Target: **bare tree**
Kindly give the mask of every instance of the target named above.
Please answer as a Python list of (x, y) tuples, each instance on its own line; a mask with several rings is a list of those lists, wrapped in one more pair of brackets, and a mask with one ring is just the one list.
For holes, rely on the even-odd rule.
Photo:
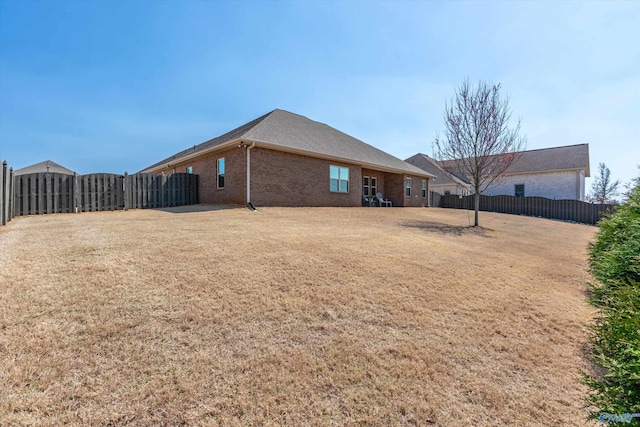
[(514, 128), (509, 128), (508, 123), (511, 117), (508, 97), (500, 98), (501, 85), (483, 81), (479, 82), (476, 88), (467, 80), (455, 90), (455, 96), (450, 103), (446, 103), (444, 118), (445, 126), (444, 137), (437, 136), (435, 142), (437, 157), (441, 160), (447, 160), (459, 174), (470, 180), (475, 198), (475, 226), (479, 226), (479, 197), (490, 185), (503, 176), (508, 167), (518, 158), (526, 143), (526, 138), (520, 136), (520, 123), (519, 119)]
[(631, 179), (631, 181), (623, 185), (626, 191), (623, 194), (625, 199), (625, 203), (631, 197), (634, 192), (639, 191), (640, 191), (640, 165), (637, 165), (637, 167), (639, 174), (637, 177)]
[(610, 170), (604, 163), (599, 163), (598, 170), (598, 174), (595, 178), (592, 184), (592, 191), (588, 199), (593, 202), (602, 204), (615, 202), (615, 198), (618, 194), (619, 179), (611, 183)]

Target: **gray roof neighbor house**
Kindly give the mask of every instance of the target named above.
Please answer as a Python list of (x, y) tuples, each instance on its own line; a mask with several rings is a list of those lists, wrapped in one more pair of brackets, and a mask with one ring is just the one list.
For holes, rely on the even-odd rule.
[(19, 169), (14, 171), (14, 175), (24, 175), (34, 173), (56, 173), (73, 175), (74, 172), (50, 160), (47, 160), (42, 162)]
[(419, 153), (405, 160), (405, 162), (409, 163), (424, 170), (429, 173), (430, 173), (436, 177), (431, 185), (432, 187), (436, 185), (443, 185), (460, 186), (465, 188), (469, 188), (469, 183), (466, 181), (450, 173), (441, 167), (438, 161), (426, 155), (426, 154)]
[[(512, 163), (506, 171), (506, 174), (525, 174), (543, 172), (575, 170), (585, 170), (586, 177), (590, 177), (589, 160), (589, 148), (587, 143), (567, 146), (557, 147), (524, 151), (520, 153), (520, 157)], [(442, 168), (457, 174), (462, 173), (455, 170), (455, 161), (451, 160), (437, 161)]]
[[(567, 146), (521, 151), (519, 156), (509, 167), (506, 171), (503, 178), (491, 185), (484, 193), (488, 195), (520, 195), (545, 197), (555, 199), (565, 199), (584, 200), (585, 192), (585, 177), (590, 177), (589, 156), (589, 147), (587, 143)], [(464, 171), (458, 170), (455, 160), (436, 161), (423, 154), (417, 154), (406, 160), (413, 164), (437, 175), (432, 187), (436, 191), (438, 184), (451, 180), (469, 184), (469, 180)], [(441, 168), (444, 173), (437, 174), (435, 168)]]
[(421, 176), (432, 177), (430, 173), (425, 171), (353, 137), (322, 123), (314, 121), (306, 117), (283, 110), (275, 110), (220, 136), (178, 153), (148, 167), (140, 172), (152, 172), (163, 169), (166, 165), (176, 163), (228, 145), (232, 145), (242, 141), (250, 143), (254, 142), (261, 147), (285, 151), (297, 154), (336, 160), (341, 160), (359, 164), (364, 167), (373, 167), (394, 172), (400, 172), (409, 173)]

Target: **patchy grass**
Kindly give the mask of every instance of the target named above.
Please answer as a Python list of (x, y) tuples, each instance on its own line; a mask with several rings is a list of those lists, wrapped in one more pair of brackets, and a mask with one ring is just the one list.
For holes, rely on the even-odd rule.
[(265, 208), (256, 214), (245, 209), (212, 210), (197, 208), (55, 215), (16, 219), (0, 230), (0, 425), (9, 425), (423, 425), (459, 426), (532, 425), (583, 425), (582, 398), (586, 392), (578, 370), (585, 367), (583, 352), (592, 313), (585, 300), (583, 283), (587, 266), (587, 245), (597, 228), (534, 218), (482, 213), (482, 229), (469, 228), (466, 211), (437, 209), (327, 208)]

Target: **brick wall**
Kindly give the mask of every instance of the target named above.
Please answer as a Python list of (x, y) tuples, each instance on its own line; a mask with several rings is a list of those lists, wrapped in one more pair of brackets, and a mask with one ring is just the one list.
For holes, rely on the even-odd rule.
[[(421, 177), (412, 176), (412, 198), (404, 197), (404, 175), (388, 173), (367, 169), (345, 163), (326, 160), (268, 149), (256, 147), (251, 150), (251, 199), (255, 206), (349, 206), (353, 207), (362, 205), (362, 176), (377, 177), (378, 191), (393, 202), (393, 206), (425, 206), (428, 200), (421, 197)], [(235, 146), (224, 151), (202, 156), (194, 160), (180, 162), (162, 171), (167, 175), (176, 172), (185, 172), (188, 167), (192, 168), (193, 173), (199, 175), (199, 203), (210, 204), (246, 204), (246, 150)], [(329, 165), (349, 167), (349, 193), (330, 192)], [(217, 159), (225, 157), (225, 189), (217, 189)]]
[(397, 174), (385, 173), (385, 191), (383, 194), (385, 198), (391, 200), (393, 206), (404, 206), (404, 175)]
[[(256, 206), (361, 206), (362, 194), (362, 176), (360, 167), (352, 165), (256, 147), (251, 152), (251, 184), (252, 200)], [(329, 165), (349, 167), (349, 193), (344, 193), (331, 192), (329, 188)]]
[[(165, 169), (161, 171), (168, 175), (174, 172), (186, 172), (187, 167), (192, 167), (193, 173), (199, 175), (199, 202), (205, 204), (246, 204), (246, 154), (245, 150), (235, 146), (229, 149), (200, 157), (192, 160), (178, 163), (170, 168)], [(222, 190), (217, 188), (217, 159), (225, 158), (225, 186)]]
[[(393, 206), (404, 207), (423, 207), (427, 205), (428, 201), (428, 191), (429, 189), (427, 181), (427, 197), (422, 198), (421, 190), (422, 180), (427, 179), (422, 177), (411, 175), (404, 175), (385, 173), (386, 192), (384, 196), (392, 201)], [(405, 178), (411, 178), (411, 197), (406, 197), (405, 192)]]
[(428, 198), (428, 185), (427, 190), (426, 197), (422, 197), (421, 191), (422, 181), (426, 178), (419, 177), (417, 176), (405, 175), (404, 178), (411, 178), (411, 197), (404, 197), (404, 202), (403, 206), (408, 207), (423, 207), (427, 204)]

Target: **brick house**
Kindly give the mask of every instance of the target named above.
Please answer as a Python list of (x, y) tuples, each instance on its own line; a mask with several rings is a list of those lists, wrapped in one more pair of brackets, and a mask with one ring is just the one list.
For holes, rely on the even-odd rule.
[(199, 174), (199, 199), (202, 204), (244, 204), (250, 202), (257, 206), (362, 206), (363, 196), (380, 192), (396, 206), (426, 206), (428, 198), (430, 174), (359, 140), (326, 125), (287, 111), (276, 109), (225, 134), (180, 152), (141, 171), (145, 173), (170, 173), (185, 172)]
[[(509, 195), (525, 197), (535, 196), (561, 200), (568, 199), (585, 201), (585, 178), (590, 176), (589, 157), (589, 150), (588, 143), (568, 146), (523, 151), (517, 159), (509, 167), (503, 177), (492, 184), (483, 194), (488, 195)], [(406, 161), (435, 175), (435, 179), (431, 186), (434, 191), (445, 193), (446, 186), (438, 186), (440, 178), (443, 184), (448, 183), (450, 177), (455, 178), (458, 185), (462, 183), (468, 185), (467, 190), (473, 192), (470, 182), (463, 172), (456, 170), (455, 160), (437, 161), (419, 153), (405, 160)], [(446, 174), (434, 173), (433, 162)], [(451, 191), (450, 194), (462, 194)]]

